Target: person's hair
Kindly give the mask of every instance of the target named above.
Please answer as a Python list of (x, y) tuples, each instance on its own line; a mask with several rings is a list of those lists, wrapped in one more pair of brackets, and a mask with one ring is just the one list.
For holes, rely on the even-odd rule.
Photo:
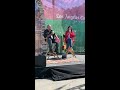
[(51, 24), (47, 25), (47, 29), (49, 25), (50, 26), (52, 25), (50, 25)]
[(71, 33), (73, 31), (72, 26), (68, 26), (67, 32), (69, 29), (70, 27), (71, 29)]

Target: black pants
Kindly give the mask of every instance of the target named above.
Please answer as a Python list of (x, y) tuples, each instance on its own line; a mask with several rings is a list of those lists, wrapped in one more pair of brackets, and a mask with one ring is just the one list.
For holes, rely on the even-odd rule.
[(56, 45), (55, 51), (58, 55), (58, 43), (54, 42), (55, 43), (56, 43), (55, 47)]

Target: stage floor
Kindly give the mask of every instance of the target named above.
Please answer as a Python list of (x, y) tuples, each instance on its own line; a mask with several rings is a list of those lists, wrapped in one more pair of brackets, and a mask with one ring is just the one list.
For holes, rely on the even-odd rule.
[[(51, 79), (55, 81), (58, 81), (67, 79), (80, 78), (84, 78), (85, 76), (85, 55), (76, 55), (76, 58), (73, 58), (72, 55), (68, 55), (68, 58), (64, 60), (65, 59), (61, 59), (57, 60), (55, 57), (54, 59), (52, 55), (49, 60), (46, 60), (46, 67), (35, 67), (35, 78), (38, 79), (43, 79), (47, 78)], [(60, 55), (59, 58), (61, 57)]]
[(46, 62), (46, 67), (57, 66), (68, 65), (81, 64), (85, 64), (85, 55), (76, 55), (76, 58), (74, 58), (70, 53), (67, 58), (68, 59), (61, 59), (61, 57), (63, 56), (59, 55), (59, 57), (60, 59), (54, 58), (54, 56), (50, 56), (48, 60)]

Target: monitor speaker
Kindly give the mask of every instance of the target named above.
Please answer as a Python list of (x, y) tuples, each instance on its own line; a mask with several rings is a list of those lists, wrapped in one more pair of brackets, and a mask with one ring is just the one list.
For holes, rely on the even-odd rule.
[(37, 55), (39, 56), (35, 56), (35, 67), (46, 67), (46, 56), (44, 55)]

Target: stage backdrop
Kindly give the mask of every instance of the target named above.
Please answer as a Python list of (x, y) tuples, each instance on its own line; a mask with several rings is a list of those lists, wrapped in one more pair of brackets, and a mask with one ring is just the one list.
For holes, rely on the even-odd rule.
[[(84, 54), (85, 50), (85, 0), (41, 0), (43, 9), (44, 13), (43, 11), (44, 15), (45, 27), (49, 24), (53, 25), (52, 26), (52, 28), (59, 37), (63, 37), (62, 36), (65, 32), (67, 29), (67, 28), (69, 25), (72, 26), (74, 31), (75, 31), (76, 35), (76, 40), (75, 44), (73, 48), (74, 48), (75, 52), (83, 52)], [(62, 43), (61, 42), (60, 46), (61, 48)], [(58, 49), (61, 51), (60, 48)]]

